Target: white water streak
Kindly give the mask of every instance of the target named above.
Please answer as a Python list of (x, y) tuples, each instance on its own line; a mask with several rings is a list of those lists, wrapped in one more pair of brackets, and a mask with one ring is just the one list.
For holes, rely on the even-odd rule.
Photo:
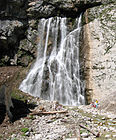
[[(67, 19), (58, 17), (56, 19), (50, 18), (46, 20), (42, 19), (39, 25), (40, 29), (39, 27), (38, 31), (40, 35), (41, 33), (40, 42), (38, 45), (38, 55), (35, 63), (33, 67), (32, 67), (25, 80), (21, 83), (20, 88), (21, 90), (34, 96), (43, 97), (41, 98), (52, 100), (56, 100), (63, 104), (68, 105), (74, 105), (85, 104), (84, 89), (84, 85), (82, 81), (80, 79), (80, 75), (79, 54), (79, 39), (81, 28), (81, 15), (78, 20), (77, 28), (72, 31), (68, 33), (67, 28)], [(46, 24), (47, 26), (47, 30), (45, 30)], [(51, 53), (48, 56), (47, 52)], [(60, 40), (59, 36), (61, 36)], [(43, 37), (46, 36), (45, 38)]]

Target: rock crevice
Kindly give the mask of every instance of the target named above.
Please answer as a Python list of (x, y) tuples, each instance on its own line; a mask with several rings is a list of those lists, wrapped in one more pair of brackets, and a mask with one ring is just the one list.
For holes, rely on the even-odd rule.
[[(36, 24), (40, 18), (48, 18), (52, 16), (66, 16), (71, 18), (75, 18), (76, 17), (83, 11), (83, 12), (90, 7), (92, 7), (97, 6), (102, 4), (107, 0), (94, 0), (96, 1), (90, 0), (40, 0), (1, 0), (0, 5), (0, 49), (3, 51), (0, 51), (0, 64), (1, 66), (6, 65), (21, 65), (26, 66), (34, 59), (36, 55), (37, 41), (37, 32), (36, 34), (37, 28), (37, 24)], [(35, 41), (34, 43), (33, 41), (33, 37)]]

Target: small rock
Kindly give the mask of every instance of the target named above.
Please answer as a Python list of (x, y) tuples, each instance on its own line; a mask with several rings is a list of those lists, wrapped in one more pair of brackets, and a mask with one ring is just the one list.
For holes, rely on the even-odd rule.
[(97, 125), (98, 124), (94, 124), (95, 128)]
[(66, 138), (63, 140), (77, 140), (77, 138)]
[(108, 122), (108, 125), (112, 126), (111, 125), (113, 124)]
[(103, 117), (102, 116), (102, 120), (105, 120), (107, 118)]
[(54, 120), (49, 120), (45, 123), (52, 123), (53, 121)]
[(96, 115), (92, 115), (93, 118), (96, 118)]
[(41, 134), (36, 134), (34, 138), (36, 140), (42, 139), (41, 138)]
[(81, 136), (85, 138), (89, 136), (88, 133), (82, 133)]
[(83, 138), (83, 140), (91, 140), (91, 138)]
[(114, 127), (110, 127), (108, 128), (112, 131), (116, 129)]
[(116, 129), (112, 131), (114, 132), (115, 133), (116, 133)]
[(29, 128), (29, 131), (32, 132), (33, 132), (33, 128)]
[(109, 135), (105, 135), (105, 138), (109, 138), (111, 136)]
[(26, 132), (25, 135), (26, 136), (30, 136), (30, 132)]
[(12, 134), (11, 138), (12, 136), (12, 138), (16, 137), (16, 134)]
[(105, 131), (109, 129), (108, 128), (104, 126), (104, 127), (101, 128)]
[(91, 118), (91, 121), (93, 121), (93, 118)]
[(113, 135), (113, 138), (116, 138), (116, 135)]
[(88, 124), (92, 123), (90, 121), (86, 121), (87, 125)]

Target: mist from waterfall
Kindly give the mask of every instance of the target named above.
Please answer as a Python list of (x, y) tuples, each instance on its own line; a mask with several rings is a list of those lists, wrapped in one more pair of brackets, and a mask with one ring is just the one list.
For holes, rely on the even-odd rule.
[(62, 104), (67, 105), (72, 105), (77, 106), (75, 105), (85, 104), (85, 102), (84, 89), (85, 89), (83, 80), (82, 82), (80, 76), (79, 54), (79, 40), (81, 28), (81, 16), (75, 20), (75, 27), (76, 28), (71, 31), (69, 31), (69, 27), (67, 24), (68, 19), (66, 18), (57, 17), (53, 18), (54, 17), (47, 19), (41, 19), (39, 23), (38, 24), (38, 36), (40, 41), (39, 41), (36, 61), (31, 68), (27, 76), (22, 82), (19, 88), (19, 89), (36, 97), (40, 97), (47, 100), (51, 100), (51, 101), (55, 100)]

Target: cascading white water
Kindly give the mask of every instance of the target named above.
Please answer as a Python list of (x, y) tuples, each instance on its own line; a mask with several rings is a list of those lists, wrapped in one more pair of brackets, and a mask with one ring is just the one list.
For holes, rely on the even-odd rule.
[(67, 18), (63, 18), (57, 17), (58, 18), (41, 19), (40, 23), (38, 25), (38, 36), (40, 37), (40, 41), (38, 45), (38, 53), (36, 61), (32, 68), (30, 70), (27, 76), (23, 81), (20, 86), (19, 89), (34, 96), (42, 97), (43, 99), (52, 100), (56, 100), (65, 105), (76, 105), (85, 104), (84, 87), (84, 83), (81, 81), (80, 76), (79, 54), (79, 39), (81, 28), (81, 16), (76, 20), (77, 22), (77, 28), (70, 32), (68, 31), (67, 22)]

